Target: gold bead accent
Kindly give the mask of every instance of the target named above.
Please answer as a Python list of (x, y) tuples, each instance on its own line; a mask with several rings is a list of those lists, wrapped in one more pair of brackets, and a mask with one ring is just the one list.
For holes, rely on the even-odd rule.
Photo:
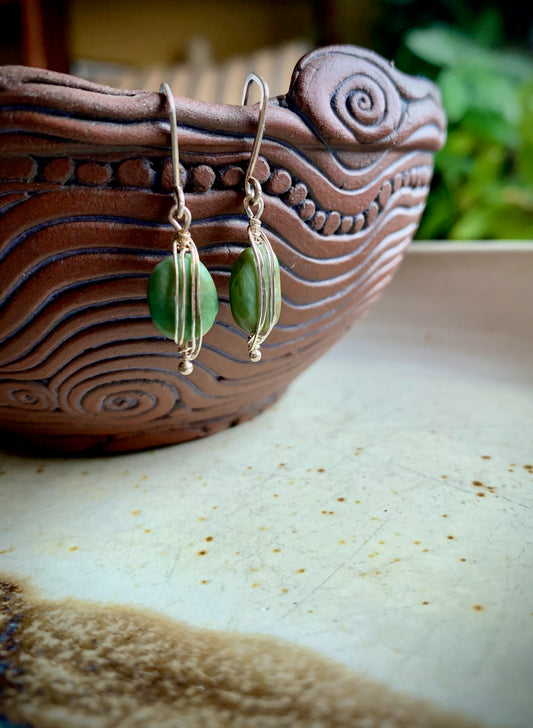
[(187, 359), (182, 359), (178, 365), (178, 369), (180, 373), (186, 376), (192, 373), (193, 369), (193, 366), (191, 362)]

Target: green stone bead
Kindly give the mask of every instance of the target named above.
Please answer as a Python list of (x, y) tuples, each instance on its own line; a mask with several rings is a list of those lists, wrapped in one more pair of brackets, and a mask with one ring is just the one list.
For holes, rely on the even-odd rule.
[[(176, 313), (175, 301), (176, 279), (173, 255), (169, 256), (160, 262), (151, 273), (148, 284), (148, 302), (152, 319), (156, 327), (167, 337), (174, 340)], [(202, 336), (213, 326), (218, 310), (218, 296), (214, 282), (207, 268), (200, 261), (200, 306), (202, 322)], [(183, 315), (185, 313), (185, 340), (190, 340), (192, 336), (192, 310), (189, 302), (185, 311), (178, 310), (178, 335)], [(191, 254), (185, 254), (185, 283), (188, 293), (187, 300), (190, 301), (191, 276)], [(181, 291), (182, 282), (180, 274), (177, 291)]]
[[(253, 249), (249, 247), (240, 254), (232, 270), (230, 282), (230, 304), (233, 317), (237, 324), (250, 335), (255, 332), (259, 323), (260, 291), (258, 271)], [(281, 308), (281, 292), (279, 263), (276, 257), (274, 269), (275, 323), (279, 320)], [(267, 274), (266, 288), (267, 292), (267, 308), (269, 303), (269, 283)], [(261, 248), (266, 272), (266, 252)], [(261, 333), (263, 333), (268, 329), (268, 321)]]

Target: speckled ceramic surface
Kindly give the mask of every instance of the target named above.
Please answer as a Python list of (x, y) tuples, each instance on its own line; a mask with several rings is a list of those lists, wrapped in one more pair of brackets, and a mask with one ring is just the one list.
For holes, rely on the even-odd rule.
[(532, 541), (533, 447), (531, 432), (533, 396), (531, 323), (533, 247), (507, 250), (420, 249), (410, 254), (386, 296), (362, 324), (293, 385), (283, 403), (256, 420), (203, 441), (136, 454), (94, 459), (33, 459), (4, 454), (0, 457), (0, 571), (26, 578), (51, 598), (71, 596), (149, 606), (194, 625), (275, 635), (315, 649), (392, 686), (482, 719), (491, 725), (527, 728), (533, 723), (531, 680), (533, 672), (533, 554)]

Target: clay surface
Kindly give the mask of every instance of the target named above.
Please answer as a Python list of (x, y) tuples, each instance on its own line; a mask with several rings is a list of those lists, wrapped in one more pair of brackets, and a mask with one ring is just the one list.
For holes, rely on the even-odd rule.
[(191, 230), (202, 260), (214, 277), (220, 301), (219, 313), (189, 379), (178, 374), (176, 347), (156, 330), (149, 316), (146, 288), (150, 272), (172, 249), (172, 229), (166, 220), (172, 203), (169, 125), (163, 96), (148, 91), (127, 92), (100, 86), (65, 75), (22, 67), (2, 67), (0, 77), (0, 427), (15, 444), (66, 451), (118, 451), (174, 443), (207, 435), (251, 417), (275, 401), (294, 377), (331, 346), (375, 301), (399, 265), (422, 214), (431, 178), (433, 153), (444, 144), (445, 121), (437, 89), (426, 79), (407, 77), (374, 53), (348, 45), (314, 50), (297, 64), (287, 96), (271, 100), (257, 173), (265, 195), (264, 228), (280, 261), (282, 304), (280, 320), (262, 349), (263, 359), (258, 365), (248, 362), (246, 339), (231, 317), (227, 292), (232, 266), (247, 243), (247, 220), (243, 208), (243, 178), (257, 123), (257, 107), (220, 106), (177, 98), (182, 183), (193, 219)]

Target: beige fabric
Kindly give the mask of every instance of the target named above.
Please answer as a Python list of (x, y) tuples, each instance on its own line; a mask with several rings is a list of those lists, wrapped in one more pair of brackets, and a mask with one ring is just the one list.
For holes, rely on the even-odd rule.
[(8, 577), (0, 577), (0, 661), (4, 666), (2, 677), (2, 711), (12, 720), (29, 723), (36, 728), (472, 728), (479, 724), (440, 710), (430, 704), (397, 693), (307, 649), (267, 637), (199, 629), (144, 610), (123, 606), (95, 604), (71, 600), (46, 602)]

